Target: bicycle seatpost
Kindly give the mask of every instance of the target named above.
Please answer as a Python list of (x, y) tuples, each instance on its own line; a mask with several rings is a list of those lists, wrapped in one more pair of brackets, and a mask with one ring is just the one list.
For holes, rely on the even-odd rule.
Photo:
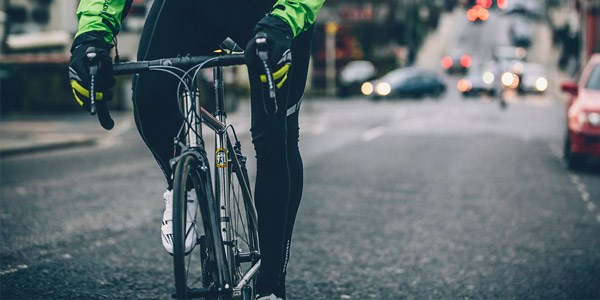
[(256, 44), (256, 53), (260, 60), (261, 60), (266, 73), (267, 83), (269, 90), (269, 97), (272, 103), (272, 108), (268, 106), (266, 100), (264, 104), (265, 106), (265, 111), (269, 114), (272, 110), (272, 114), (277, 114), (278, 108), (276, 98), (276, 91), (273, 76), (268, 63), (269, 50), (267, 36), (265, 32), (260, 32), (256, 34), (255, 42)]

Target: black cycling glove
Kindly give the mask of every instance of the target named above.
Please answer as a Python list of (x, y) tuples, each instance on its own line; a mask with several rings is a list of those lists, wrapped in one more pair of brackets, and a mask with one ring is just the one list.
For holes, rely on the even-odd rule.
[(69, 70), (69, 76), (73, 94), (76, 100), (82, 107), (88, 111), (91, 109), (90, 100), (90, 83), (91, 79), (90, 72), (90, 62), (87, 56), (88, 49), (91, 47), (95, 48), (96, 56), (96, 60), (99, 68), (95, 77), (95, 85), (96, 101), (107, 101), (111, 100), (113, 95), (112, 90), (115, 84), (115, 80), (112, 73), (112, 59), (110, 55), (110, 50), (113, 46), (106, 43), (103, 37), (104, 33), (100, 32), (87, 32), (80, 35), (75, 39), (71, 48), (71, 56)]
[(256, 38), (262, 35), (266, 36), (268, 49), (268, 63), (273, 75), (273, 79), (278, 89), (284, 84), (288, 77), (288, 73), (291, 66), (292, 57), (290, 48), (292, 43), (293, 35), (290, 27), (280, 18), (276, 16), (267, 15), (258, 22), (254, 29), (254, 36), (248, 44), (245, 50), (245, 55), (246, 63), (249, 69), (259, 71), (261, 82), (266, 83), (267, 81), (266, 75), (264, 75), (264, 70), (257, 54), (257, 49)]

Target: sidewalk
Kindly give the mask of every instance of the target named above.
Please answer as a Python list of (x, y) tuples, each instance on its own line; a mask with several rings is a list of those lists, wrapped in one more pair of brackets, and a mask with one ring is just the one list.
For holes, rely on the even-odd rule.
[(103, 139), (109, 138), (120, 131), (119, 128), (133, 124), (132, 111), (126, 111), (113, 113), (116, 123), (115, 128), (110, 132), (101, 128), (96, 117), (83, 112), (79, 113), (62, 113), (54, 114), (50, 113), (36, 114), (14, 114), (0, 117), (0, 156), (4, 157), (28, 153), (79, 146), (95, 145)]

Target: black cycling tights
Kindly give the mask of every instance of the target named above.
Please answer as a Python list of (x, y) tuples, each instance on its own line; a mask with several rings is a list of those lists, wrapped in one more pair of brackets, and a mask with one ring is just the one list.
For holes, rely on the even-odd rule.
[[(278, 92), (279, 112), (273, 116), (266, 115), (263, 107), (262, 90), (257, 74), (250, 74), (251, 86), (252, 137), (256, 152), (257, 166), (255, 197), (259, 218), (259, 229), (262, 259), (262, 264), (257, 285), (257, 293), (274, 293), (280, 297), (285, 297), (285, 274), (292, 232), (301, 197), (303, 184), (303, 168), (298, 146), (299, 133), (298, 112), (306, 81), (312, 37), (312, 29), (301, 34), (293, 40), (292, 51), (293, 60), (290, 77), (287, 82)], [(254, 25), (273, 5), (273, 0), (261, 1), (253, 0), (211, 1), (180, 0), (176, 1), (155, 0), (148, 16), (141, 38), (138, 53), (138, 60), (145, 60), (182, 55), (209, 55), (226, 37), (230, 37), (243, 47), (252, 36)], [(173, 138), (177, 133), (183, 121), (174, 93), (177, 82), (172, 76), (162, 73), (148, 73), (134, 77), (133, 96), (136, 123), (141, 136), (162, 168), (170, 188), (172, 184), (168, 162), (173, 156)]]

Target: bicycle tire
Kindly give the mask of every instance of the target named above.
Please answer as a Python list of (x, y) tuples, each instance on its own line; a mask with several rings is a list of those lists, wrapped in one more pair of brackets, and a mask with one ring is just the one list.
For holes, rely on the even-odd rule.
[[(258, 223), (255, 206), (250, 188), (250, 183), (245, 163), (245, 158), (241, 152), (240, 145), (238, 142), (234, 147), (228, 137), (227, 144), (230, 155), (228, 172), (229, 182), (228, 192), (230, 201), (229, 206), (229, 214), (230, 226), (233, 236), (233, 241), (228, 248), (228, 257), (234, 258), (228, 262), (229, 270), (234, 286), (238, 285), (244, 274), (259, 260), (260, 256), (258, 236)], [(254, 291), (254, 276), (247, 285)]]
[[(189, 153), (181, 156), (176, 165), (174, 174), (173, 195), (173, 255), (175, 286), (175, 299), (186, 299), (190, 298), (194, 290), (204, 289), (218, 299), (222, 288), (227, 286), (229, 276), (225, 260), (223, 243), (220, 237), (218, 217), (218, 208), (213, 196), (207, 161), (205, 156), (199, 156), (195, 153)], [(198, 239), (197, 243), (202, 245), (193, 248), (190, 253), (186, 253), (185, 248), (187, 212), (188, 191), (190, 187), (194, 188), (198, 201), (198, 208), (194, 214), (192, 230), (196, 230)]]

